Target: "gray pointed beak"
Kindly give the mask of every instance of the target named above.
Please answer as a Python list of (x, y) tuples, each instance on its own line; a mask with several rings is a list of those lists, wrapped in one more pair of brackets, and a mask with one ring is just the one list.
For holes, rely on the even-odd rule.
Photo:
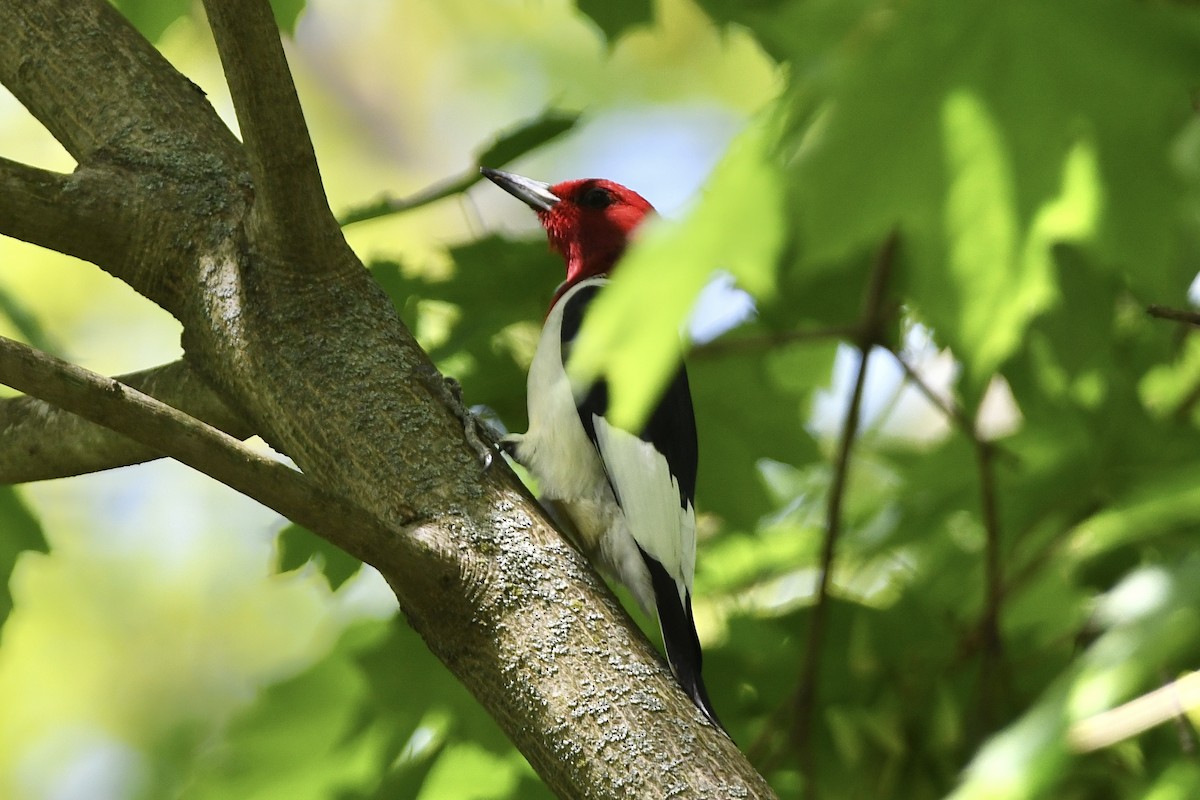
[(540, 211), (548, 211), (560, 202), (560, 198), (551, 192), (549, 184), (504, 171), (481, 167), (480, 171), (484, 176), (515, 197), (521, 200), (535, 210)]

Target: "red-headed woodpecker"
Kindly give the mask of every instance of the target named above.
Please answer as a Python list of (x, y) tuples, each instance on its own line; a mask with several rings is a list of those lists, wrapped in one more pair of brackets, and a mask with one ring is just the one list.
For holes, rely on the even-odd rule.
[(687, 376), (682, 364), (641, 431), (631, 432), (613, 425), (607, 420), (608, 387), (603, 378), (586, 387), (571, 383), (564, 366), (590, 303), (605, 286), (633, 231), (654, 209), (641, 195), (617, 183), (599, 179), (575, 180), (550, 185), (505, 172), (483, 168), (482, 174), (535, 210), (552, 246), (566, 261), (567, 276), (554, 295), (528, 376), (529, 432), (505, 437), (504, 448), (537, 478), (542, 496), (563, 506), (577, 530), (582, 550), (595, 562), (627, 586), (644, 609), (657, 615), (669, 663), (680, 684), (714, 725), (721, 726), (709, 700), (701, 675), (701, 649), (692, 618), (691, 594), (696, 552), (694, 501), (698, 451), (694, 416)]

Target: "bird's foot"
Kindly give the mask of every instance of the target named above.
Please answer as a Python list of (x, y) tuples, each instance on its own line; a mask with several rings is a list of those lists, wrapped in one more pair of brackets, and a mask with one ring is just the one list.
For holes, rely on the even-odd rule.
[(494, 463), (496, 447), (508, 451), (494, 427), (464, 405), (461, 385), (456, 379), (446, 376), (444, 380), (451, 399), (451, 408), (462, 424), (466, 440), (480, 464), (483, 471), (487, 471)]

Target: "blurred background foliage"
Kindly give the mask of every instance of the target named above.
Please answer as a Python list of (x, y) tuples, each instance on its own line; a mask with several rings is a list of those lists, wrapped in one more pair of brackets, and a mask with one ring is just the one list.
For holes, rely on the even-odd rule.
[[(1151, 709), (1155, 690), (1200, 668), (1200, 336), (1145, 314), (1147, 303), (1186, 307), (1200, 255), (1200, 18), (1192, 5), (1109, 0), (907, 1), (877, 0), (444, 0), (274, 1), (334, 209), (344, 217), (388, 203), (407, 210), (348, 225), (346, 232), (431, 356), (508, 429), (524, 429), (524, 378), (547, 301), (561, 274), (527, 210), (490, 186), (472, 186), (479, 161), (545, 179), (604, 175), (640, 190), (664, 213), (624, 261), (575, 368), (609, 374), (622, 413), (636, 420), (668, 366), (674, 331), (686, 328), (702, 450), (697, 610), (711, 695), (734, 737), (785, 799), (815, 788), (823, 798), (1190, 798), (1200, 794), (1194, 695), (1180, 689), (1140, 726), (1104, 712), (1132, 699)], [(406, 627), (379, 578), (316, 538), (177, 465), (163, 463), (0, 491), (0, 797), (33, 798), (536, 798), (548, 795), (519, 754)], [(98, 269), (0, 239), (0, 330), (106, 374), (135, 370), (179, 357), (177, 324)], [(122, 0), (116, 4), (235, 124), (213, 47), (196, 3)], [(0, 154), (66, 171), (71, 160), (8, 95), (0, 94)], [(845, 490), (836, 490), (852, 387), (862, 382)], [(826, 589), (820, 571), (832, 503), (840, 532)], [(873, 281), (883, 283), (885, 301), (869, 320), (862, 313)]]

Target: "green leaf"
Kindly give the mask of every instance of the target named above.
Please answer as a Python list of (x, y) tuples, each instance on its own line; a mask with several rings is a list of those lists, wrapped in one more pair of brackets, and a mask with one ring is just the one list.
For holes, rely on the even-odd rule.
[(614, 43), (626, 30), (641, 25), (649, 24), (653, 18), (653, 2), (649, 0), (577, 0), (576, 4), (579, 10), (588, 16), (598, 25), (610, 43)]
[(237, 717), (219, 743), (209, 749), (199, 761), (183, 795), (188, 800), (214, 800), (237, 797), (289, 800), (324, 800), (351, 786), (370, 786), (376, 779), (386, 743), (376, 731), (354, 737), (354, 721), (361, 708), (374, 706), (366, 680), (356, 664), (355, 653), (386, 630), (386, 623), (366, 623), (359, 629), (345, 634), (335, 650), (312, 668), (265, 690), (247, 710)]
[(784, 230), (782, 195), (777, 173), (770, 167), (771, 130), (762, 120), (737, 137), (717, 167), (699, 203), (679, 222), (656, 220), (647, 224), (621, 262), (611, 285), (596, 299), (571, 354), (569, 369), (586, 383), (604, 373), (610, 384), (610, 419), (629, 430), (637, 430), (678, 364), (680, 353), (679, 335), (702, 288), (717, 270), (727, 270), (745, 290), (759, 297), (769, 297), (775, 287), (774, 274)]
[[(972, 94), (956, 92), (947, 96), (943, 109), (948, 184), (944, 220), (948, 250), (947, 258), (951, 281), (938, 280), (940, 292), (922, 291), (926, 301), (921, 307), (941, 331), (941, 322), (949, 317), (956, 342), (972, 356), (971, 365), (983, 379), (991, 375), (1021, 341), (1025, 327), (1055, 296), (1048, 241), (1034, 241), (1038, 223), (1028, 240), (1022, 241), (1018, 228), (1010, 169), (998, 131), (986, 110)], [(1083, 169), (1087, 173), (1074, 178), (1087, 209), (1079, 211), (1083, 236), (1095, 226), (1095, 174), (1091, 156), (1083, 156), (1083, 166), (1070, 171), (1072, 178)], [(1048, 206), (1039, 217), (1053, 220), (1054, 214)]]
[(698, 508), (720, 514), (730, 525), (746, 529), (777, 507), (761, 469), (764, 458), (798, 466), (818, 459), (817, 445), (804, 427), (811, 409), (812, 392), (827, 384), (837, 347), (834, 343), (799, 345), (776, 351), (768, 348), (738, 356), (699, 356), (689, 359), (689, 381), (696, 411), (700, 452), (697, 494)]
[(5, 620), (12, 609), (13, 601), (9, 582), (15, 563), (22, 552), (29, 551), (47, 552), (48, 548), (40, 524), (21, 500), (15, 487), (0, 485), (0, 625)]
[(324, 574), (332, 589), (336, 589), (356, 574), (362, 566), (361, 562), (307, 529), (292, 523), (284, 528), (278, 536), (277, 544), (279, 551), (279, 567), (281, 571), (291, 571), (302, 567), (311, 562), (315, 564)]
[(142, 35), (152, 42), (156, 42), (170, 25), (178, 19), (188, 14), (191, 8), (191, 0), (113, 0), (114, 4)]
[(1200, 561), (1194, 555), (1169, 568), (1149, 567), (1134, 571), (1102, 600), (1096, 619), (1111, 626), (1018, 720), (992, 739), (979, 751), (966, 770), (964, 782), (951, 796), (952, 800), (1013, 800), (1042, 797), (1058, 782), (1070, 760), (1072, 742), (1082, 742), (1079, 727), (1069, 737), (1067, 727), (1127, 699), (1136, 691), (1155, 687), (1161, 665), (1187, 651), (1200, 633), (1200, 616), (1195, 609), (1200, 598)]
[(281, 31), (290, 36), (294, 35), (297, 22), (299, 17), (306, 5), (306, 0), (270, 0), (271, 7), (277, 24)]
[[(1191, 112), (1186, 101), (1200, 62), (1196, 18), (1170, 9), (1123, 2), (1067, 2), (1048, 4), (1027, 0), (998, 5), (972, 0), (950, 6), (925, 0), (892, 9), (887, 17), (866, 18), (856, 34), (854, 54), (834, 76), (825, 112), (793, 142), (790, 186), (800, 222), (801, 259), (813, 269), (880, 240), (899, 226), (904, 249), (916, 267), (903, 276), (910, 303), (965, 364), (970, 379), (979, 384), (1021, 343), (1026, 325), (1055, 297), (1050, 268), (1050, 249), (1065, 242), (1095, 248), (1139, 293), (1179, 298), (1193, 275), (1179, 263), (1177, 221), (1186, 191), (1172, 164), (1173, 143)], [(1070, 28), (1073, 36), (1065, 40), (1053, 33)]]

